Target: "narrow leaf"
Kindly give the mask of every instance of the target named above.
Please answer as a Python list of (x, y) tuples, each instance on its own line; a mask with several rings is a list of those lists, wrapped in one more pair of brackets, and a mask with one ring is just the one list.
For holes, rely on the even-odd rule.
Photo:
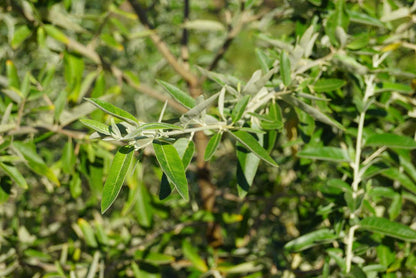
[(328, 92), (336, 90), (344, 86), (347, 83), (343, 80), (339, 79), (320, 79), (315, 83), (314, 88), (313, 86), (315, 92)]
[(368, 217), (361, 220), (359, 224), (360, 228), (373, 232), (377, 232), (391, 237), (403, 240), (412, 242), (416, 242), (416, 231), (403, 224), (391, 221), (385, 218), (379, 217)]
[(85, 101), (86, 100), (98, 108), (102, 110), (106, 113), (125, 121), (136, 126), (137, 126), (139, 122), (138, 122), (136, 118), (128, 112), (115, 106), (112, 104), (101, 100), (96, 98), (85, 98)]
[(111, 135), (109, 128), (109, 126), (105, 124), (94, 120), (88, 119), (80, 119), (80, 122), (86, 126), (100, 133), (107, 135)]
[(185, 240), (182, 243), (182, 248), (184, 256), (199, 270), (203, 272), (209, 271), (208, 270), (208, 268), (204, 260), (198, 255), (198, 251), (189, 241)]
[(8, 85), (11, 87), (18, 88), (20, 88), (20, 80), (18, 76), (16, 67), (12, 61), (11, 60), (7, 60), (6, 63), (6, 69), (8, 81)]
[(54, 26), (52, 25), (43, 25), (44, 28), (47, 34), (51, 37), (65, 44), (69, 44), (69, 40), (67, 36), (61, 31)]
[(16, 48), (20, 46), (23, 41), (27, 39), (31, 34), (31, 30), (26, 26), (28, 25), (24, 25), (17, 28), (13, 36), (11, 43), (12, 48), (16, 49)]
[(245, 147), (249, 150), (252, 151), (255, 155), (269, 164), (273, 166), (278, 167), (277, 163), (273, 160), (269, 154), (258, 142), (255, 138), (248, 133), (240, 130), (240, 131), (229, 132), (234, 137)]
[(250, 152), (239, 143), (238, 142), (237, 146), (237, 157), (238, 161), (237, 168), (237, 172), (238, 194), (241, 198), (246, 196), (249, 190), (249, 189), (253, 182), (257, 171), (260, 160), (261, 159), (252, 152)]
[(285, 249), (290, 251), (293, 252), (298, 252), (309, 248), (314, 246), (318, 244), (326, 243), (330, 243), (331, 242), (337, 238), (337, 235), (332, 231), (328, 229), (323, 229), (321, 230), (317, 230), (299, 237), (287, 243), (284, 247)]
[(28, 189), (28, 186), (26, 181), (22, 175), (18, 170), (16, 167), (5, 164), (1, 162), (0, 161), (0, 166), (7, 175), (16, 182), (17, 185), (24, 189)]
[(211, 158), (217, 149), (221, 141), (222, 133), (215, 133), (210, 139), (208, 143), (205, 151), (204, 158), (206, 161), (211, 159)]
[(205, 112), (208, 107), (214, 102), (219, 95), (221, 93), (216, 93), (207, 99), (202, 101), (196, 105), (191, 109), (181, 116), (180, 121), (185, 124), (189, 122), (190, 120), (195, 119), (204, 112)]
[(317, 109), (292, 96), (290, 95), (285, 95), (280, 97), (286, 102), (304, 111), (311, 116), (317, 120), (321, 122), (332, 126), (337, 128), (341, 130), (345, 129), (342, 125), (333, 119), (321, 112)]
[(282, 51), (280, 58), (280, 69), (282, 81), (285, 86), (286, 86), (290, 85), (291, 81), (291, 67), (289, 58), (285, 51)]
[(195, 106), (195, 99), (193, 99), (190, 95), (176, 87), (176, 86), (170, 84), (164, 81), (160, 80), (158, 80), (158, 82), (171, 96), (181, 104), (187, 108), (191, 108)]
[(313, 148), (307, 148), (301, 151), (297, 154), (299, 157), (313, 159), (324, 160), (340, 162), (347, 162), (351, 161), (346, 151), (340, 148), (332, 147), (317, 147)]
[(241, 119), (242, 115), (243, 116), (245, 109), (246, 108), (250, 98), (250, 95), (246, 95), (238, 101), (232, 111), (232, 116), (231, 114), (232, 122), (234, 123)]
[(36, 173), (42, 176), (45, 176), (56, 185), (59, 186), (60, 184), (59, 180), (49, 167), (47, 166), (43, 160), (36, 152), (34, 148), (34, 147), (29, 144), (15, 141), (13, 145), (23, 156), (27, 162), (30, 169)]
[(366, 141), (365, 145), (370, 146), (385, 146), (390, 148), (407, 149), (415, 149), (416, 147), (416, 141), (412, 138), (400, 135), (387, 133), (383, 133), (385, 134), (376, 134), (369, 137)]
[(134, 154), (132, 146), (124, 146), (119, 149), (114, 157), (112, 164), (110, 168), (108, 176), (103, 188), (102, 198), (101, 205), (101, 214), (105, 213), (115, 200), (119, 193), (123, 184), (128, 170), (133, 159), (133, 154)]
[(189, 197), (188, 186), (185, 174), (185, 170), (181, 159), (175, 147), (169, 144), (165, 144), (160, 142), (153, 142), (153, 146), (155, 153), (157, 159), (162, 170), (173, 184), (182, 198), (188, 201)]
[(394, 168), (389, 168), (381, 172), (382, 175), (387, 177), (395, 181), (401, 182), (400, 183), (401, 185), (408, 190), (416, 194), (416, 186), (414, 182), (404, 173), (400, 172), (398, 169)]

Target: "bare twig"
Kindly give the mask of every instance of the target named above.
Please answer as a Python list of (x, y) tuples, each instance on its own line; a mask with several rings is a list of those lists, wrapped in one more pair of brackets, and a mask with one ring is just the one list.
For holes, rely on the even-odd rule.
[[(180, 64), (176, 57), (172, 54), (168, 47), (165, 43), (156, 32), (151, 32), (150, 37), (159, 51), (164, 57), (166, 60), (178, 74), (182, 76), (188, 83), (194, 85), (198, 84), (198, 80), (197, 77), (185, 68), (184, 65)], [(146, 28), (150, 30), (154, 30), (154, 28), (149, 22), (145, 10), (137, 0), (129, 0), (129, 2), (135, 11), (140, 21)]]
[[(188, 44), (189, 36), (187, 28), (184, 26), (183, 28), (181, 44), (181, 55), (184, 66), (188, 71), (189, 69), (189, 53)], [(189, 1), (191, 0), (185, 0), (184, 3), (184, 23), (186, 23), (189, 19)]]

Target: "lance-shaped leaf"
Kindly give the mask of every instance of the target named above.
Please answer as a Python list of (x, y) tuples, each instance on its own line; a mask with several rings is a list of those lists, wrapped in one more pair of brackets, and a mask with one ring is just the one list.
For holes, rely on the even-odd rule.
[(318, 147), (314, 148), (307, 148), (301, 151), (297, 154), (299, 157), (313, 159), (324, 160), (340, 162), (347, 162), (351, 161), (346, 151), (340, 148), (332, 147)]
[(379, 217), (368, 217), (361, 220), (359, 224), (360, 228), (373, 232), (377, 232), (394, 238), (400, 239), (405, 241), (416, 242), (416, 231), (403, 224), (391, 221), (385, 218)]
[(250, 97), (250, 95), (246, 95), (238, 101), (232, 111), (231, 118), (232, 118), (232, 122), (234, 123), (241, 119), (248, 104)]
[(198, 253), (198, 249), (188, 241), (185, 239), (182, 243), (182, 248), (184, 256), (192, 263), (194, 267), (203, 272), (209, 271), (208, 270), (208, 268), (204, 260), (200, 257)]
[(280, 97), (286, 102), (293, 106), (297, 107), (302, 110), (304, 111), (314, 118), (319, 121), (337, 128), (342, 130), (346, 129), (339, 123), (333, 119), (321, 112), (317, 109), (292, 96), (290, 95), (284, 95)]
[(371, 136), (366, 140), (365, 145), (368, 146), (385, 146), (390, 148), (407, 149), (415, 149), (416, 147), (416, 141), (413, 139), (409, 137), (400, 135), (387, 133), (382, 133), (384, 134), (376, 134)]
[(204, 158), (206, 160), (210, 160), (213, 155), (217, 149), (221, 141), (222, 133), (215, 133), (210, 139), (208, 143), (205, 151)]
[(108, 176), (103, 188), (102, 198), (101, 205), (101, 213), (105, 213), (115, 200), (119, 193), (123, 184), (128, 170), (133, 159), (134, 150), (134, 146), (124, 146), (119, 149), (114, 157), (112, 164), (110, 168)]
[(59, 186), (60, 184), (59, 180), (49, 167), (46, 165), (42, 158), (38, 155), (33, 147), (29, 144), (15, 141), (13, 145), (22, 155), (25, 159), (30, 169), (36, 173), (42, 176), (45, 176), (56, 185)]
[(347, 83), (343, 80), (339, 79), (319, 79), (315, 84), (313, 88), (315, 92), (328, 92), (336, 90), (344, 86)]
[(105, 124), (98, 121), (93, 120), (89, 119), (80, 119), (80, 122), (86, 126), (102, 134), (109, 135), (111, 135), (109, 128), (109, 126)]
[(317, 230), (299, 237), (287, 243), (284, 247), (285, 249), (290, 251), (293, 252), (298, 252), (309, 248), (314, 246), (318, 244), (327, 243), (329, 243), (336, 239), (337, 239), (337, 235), (331, 230), (325, 229), (321, 229), (323, 230)]
[[(192, 159), (195, 151), (195, 146), (192, 140), (190, 140), (186, 138), (180, 138), (173, 144), (176, 149), (177, 150), (180, 157), (185, 170), (186, 170)], [(168, 197), (171, 193), (174, 187), (175, 186), (170, 184), (166, 174), (163, 174), (161, 181), (159, 196), (159, 199), (162, 200)]]
[(278, 167), (277, 163), (276, 163), (266, 150), (261, 146), (255, 138), (248, 133), (244, 131), (239, 130), (239, 131), (230, 132), (230, 134), (234, 137), (246, 148), (255, 154), (255, 155), (269, 164), (273, 166)]
[(239, 143), (236, 145), (237, 151), (237, 160), (238, 158), (237, 171), (238, 195), (242, 198), (246, 196), (249, 190), (249, 188), (252, 184), (256, 175), (258, 167), (260, 160), (261, 159), (252, 152), (250, 152)]
[(185, 124), (187, 123), (191, 120), (196, 118), (206, 110), (216, 99), (219, 95), (221, 93), (217, 93), (207, 99), (202, 101), (195, 106), (184, 114), (182, 115), (180, 119), (181, 123)]
[(178, 192), (182, 197), (184, 199), (188, 201), (189, 199), (188, 185), (183, 164), (178, 152), (174, 146), (160, 142), (153, 141), (153, 146), (155, 153), (157, 159), (162, 170), (173, 184)]
[(138, 121), (135, 117), (128, 112), (115, 106), (112, 104), (101, 100), (96, 98), (86, 98), (84, 99), (91, 103), (98, 108), (102, 110), (106, 113), (125, 121), (136, 126), (137, 126), (139, 122)]
[(288, 56), (285, 51), (283, 51), (281, 52), (280, 61), (280, 69), (282, 81), (285, 86), (286, 86), (290, 85), (291, 81), (291, 67), (290, 60)]
[(28, 187), (27, 183), (23, 176), (22, 175), (18, 170), (16, 167), (8, 165), (4, 163), (0, 162), (0, 168), (3, 169), (4, 172), (15, 181), (17, 185), (24, 189), (27, 189)]
[(191, 108), (195, 106), (195, 99), (193, 99), (190, 95), (173, 85), (161, 80), (156, 81), (177, 101), (184, 106), (188, 108)]

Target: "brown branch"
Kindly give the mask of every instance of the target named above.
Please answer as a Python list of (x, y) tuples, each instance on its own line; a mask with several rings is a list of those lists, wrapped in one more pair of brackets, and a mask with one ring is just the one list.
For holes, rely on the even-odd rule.
[[(151, 32), (150, 37), (159, 51), (166, 60), (178, 74), (182, 76), (188, 83), (196, 85), (198, 82), (198, 78), (184, 67), (184, 65), (180, 64), (176, 57), (172, 53), (164, 42), (156, 32)], [(135, 11), (141, 23), (149, 30), (155, 30), (153, 26), (149, 22), (147, 18), (146, 11), (137, 0), (129, 0), (129, 2)]]
[[(181, 44), (181, 55), (184, 66), (188, 71), (189, 69), (189, 53), (188, 44), (189, 36), (187, 28), (184, 26), (183, 28)], [(186, 23), (189, 19), (189, 1), (191, 0), (185, 0), (184, 3), (184, 23)]]

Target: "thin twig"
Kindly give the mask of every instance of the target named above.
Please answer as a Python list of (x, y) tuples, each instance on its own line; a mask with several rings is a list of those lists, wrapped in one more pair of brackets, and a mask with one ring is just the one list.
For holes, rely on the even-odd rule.
[[(159, 51), (166, 60), (178, 74), (182, 76), (188, 83), (194, 85), (198, 84), (198, 80), (197, 77), (185, 68), (184, 65), (180, 64), (176, 57), (174, 56), (165, 43), (156, 32), (151, 32), (150, 37)], [(154, 28), (149, 22), (147, 18), (146, 11), (137, 0), (129, 0), (129, 2), (135, 11), (141, 23), (149, 30), (154, 30)]]
[[(189, 69), (189, 51), (188, 46), (189, 36), (187, 28), (184, 26), (183, 28), (181, 44), (181, 55), (184, 66), (188, 71)], [(184, 3), (184, 23), (186, 23), (189, 19), (189, 1), (191, 0), (185, 0)]]

